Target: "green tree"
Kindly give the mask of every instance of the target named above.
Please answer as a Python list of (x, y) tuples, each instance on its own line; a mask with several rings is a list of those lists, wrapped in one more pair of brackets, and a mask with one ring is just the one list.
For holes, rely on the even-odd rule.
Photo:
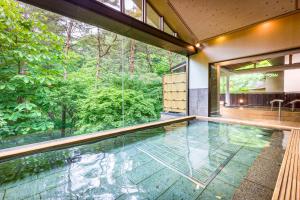
[(59, 37), (49, 31), (46, 25), (42, 23), (38, 19), (38, 13), (33, 12), (28, 13), (26, 7), (21, 7), (17, 2), (9, 0), (4, 0), (0, 2), (0, 90), (2, 95), (0, 97), (0, 119), (1, 123), (0, 127), (3, 132), (3, 126), (10, 127), (5, 129), (5, 134), (24, 134), (36, 131), (44, 131), (53, 127), (53, 125), (43, 107), (50, 102), (45, 101), (44, 97), (49, 93), (52, 81), (57, 75), (60, 62), (61, 41)]

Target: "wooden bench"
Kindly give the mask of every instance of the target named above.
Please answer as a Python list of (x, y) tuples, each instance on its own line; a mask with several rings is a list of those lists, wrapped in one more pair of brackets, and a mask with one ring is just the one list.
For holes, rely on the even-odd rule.
[(274, 191), (273, 195), (272, 200), (299, 200), (300, 198), (300, 151), (300, 129), (293, 129), (290, 136), (279, 173)]

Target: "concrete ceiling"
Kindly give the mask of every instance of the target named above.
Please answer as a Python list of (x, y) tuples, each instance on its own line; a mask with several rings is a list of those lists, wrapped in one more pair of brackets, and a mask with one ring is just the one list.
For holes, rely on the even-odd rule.
[[(283, 15), (293, 12), (299, 8), (300, 0), (149, 0), (156, 9), (164, 13), (165, 17), (170, 23), (171, 26), (181, 28), (178, 30), (179, 35), (182, 31), (183, 39), (190, 41), (203, 41), (217, 36), (226, 33), (246, 27), (253, 24), (257, 23)], [(176, 15), (176, 19), (167, 11), (171, 8)], [(184, 25), (186, 30), (182, 30), (182, 24)], [(187, 34), (189, 34), (188, 39)]]

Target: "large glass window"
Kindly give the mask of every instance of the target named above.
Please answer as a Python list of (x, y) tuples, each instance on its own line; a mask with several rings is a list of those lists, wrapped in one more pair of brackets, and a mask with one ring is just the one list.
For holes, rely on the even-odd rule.
[(150, 4), (147, 4), (146, 8), (147, 10), (147, 24), (148, 24), (154, 27), (159, 29), (160, 27), (160, 17), (152, 7)]
[(126, 14), (139, 20), (142, 20), (142, 0), (125, 0), (125, 12)]
[[(5, 0), (0, 4), (3, 15), (0, 15), (0, 19), (3, 23), (0, 27), (0, 81), (0, 149), (80, 134), (84, 134), (158, 120), (162, 119), (162, 112), (167, 111), (165, 108), (178, 108), (173, 106), (164, 107), (163, 90), (164, 85), (163, 78), (168, 74), (172, 74), (172, 67), (186, 60), (186, 57), (130, 39), (88, 24), (12, 0)], [(183, 114), (186, 110), (182, 109), (177, 112)]]
[(95, 0), (106, 5), (116, 10), (119, 10), (120, 12), (120, 0)]
[(165, 32), (171, 35), (174, 35), (174, 33), (167, 23), (164, 22), (164, 32)]

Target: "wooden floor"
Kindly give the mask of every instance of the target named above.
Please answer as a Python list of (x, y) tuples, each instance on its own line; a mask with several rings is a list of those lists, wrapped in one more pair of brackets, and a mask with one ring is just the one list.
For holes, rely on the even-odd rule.
[(300, 147), (299, 148), (300, 142), (300, 129), (293, 129), (289, 141), (283, 160), (274, 191), (272, 200), (299, 200), (300, 198), (300, 151), (299, 153)]

